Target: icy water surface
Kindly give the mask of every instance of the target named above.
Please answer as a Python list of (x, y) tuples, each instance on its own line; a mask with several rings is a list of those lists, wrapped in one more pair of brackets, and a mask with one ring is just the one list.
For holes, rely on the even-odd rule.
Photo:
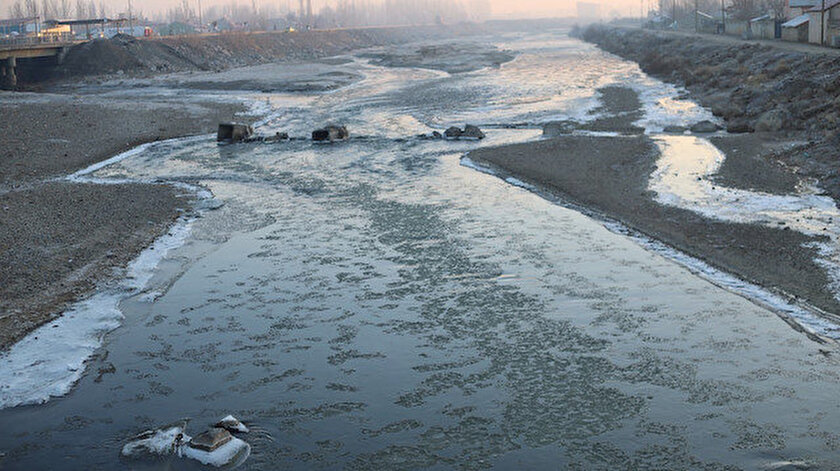
[[(597, 105), (595, 87), (626, 80), (643, 93), (649, 122), (675, 121), (661, 86), (641, 75), (635, 66), (558, 35), (507, 37), (501, 45), (521, 52), (517, 60), (500, 68), (453, 76), (430, 71), (357, 66), (366, 80), (329, 94), (269, 96), (267, 106), (279, 111), (259, 132), (287, 131), (300, 136), (329, 120), (345, 123), (360, 139), (323, 147), (301, 140), (277, 145), (218, 146), (209, 138), (160, 143), (97, 172), (95, 177), (174, 181), (207, 187), (223, 205), (196, 220), (186, 244), (168, 257), (146, 291), (121, 302), (125, 323), (111, 334), (71, 393), (42, 405), (0, 410), (0, 464), (6, 469), (195, 469), (196, 462), (172, 457), (146, 461), (122, 460), (118, 452), (133, 434), (188, 417), (192, 434), (229, 413), (247, 421), (252, 454), (240, 469), (761, 469), (777, 469), (794, 463), (825, 470), (840, 466), (839, 364), (825, 348), (790, 328), (777, 315), (706, 281), (584, 215), (550, 203), (525, 190), (460, 165), (462, 153), (479, 146), (537, 139), (539, 130), (490, 128), (484, 143), (421, 141), (410, 136), (464, 120), (487, 126), (584, 116)], [(691, 107), (681, 115), (688, 122), (704, 112)]]

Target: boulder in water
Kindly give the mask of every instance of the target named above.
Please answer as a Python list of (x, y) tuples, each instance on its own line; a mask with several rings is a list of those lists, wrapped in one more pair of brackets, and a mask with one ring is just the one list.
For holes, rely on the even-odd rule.
[(333, 142), (333, 141), (349, 139), (349, 133), (345, 126), (329, 125), (312, 132), (312, 140), (321, 142), (326, 141)]
[(713, 133), (718, 131), (719, 129), (718, 125), (708, 120), (704, 120), (699, 122), (690, 127), (692, 133), (698, 134), (707, 133)]
[(751, 133), (756, 130), (748, 123), (744, 121), (737, 121), (732, 123), (728, 124), (727, 129), (726, 129), (728, 133), (736, 134)]
[(543, 136), (549, 138), (562, 136), (570, 134), (578, 127), (578, 123), (568, 120), (562, 121), (555, 121), (547, 123), (543, 126)]
[(480, 140), (486, 137), (482, 130), (476, 126), (467, 124), (465, 127), (461, 136), (463, 138)]
[(479, 140), (484, 138), (485, 134), (476, 126), (467, 124), (464, 129), (461, 129), (456, 126), (449, 127), (444, 133), (444, 137), (447, 139), (454, 139), (452, 140), (460, 139)]
[(664, 127), (663, 132), (671, 134), (684, 134), (687, 130), (687, 128), (683, 126), (672, 125)]
[(452, 126), (445, 130), (444, 133), (445, 138), (450, 139), (456, 139), (460, 137), (462, 133), (461, 129), (455, 126)]
[(235, 142), (241, 142), (250, 138), (253, 134), (253, 129), (250, 125), (233, 123), (221, 123), (218, 128), (217, 137), (217, 142), (226, 142), (230, 143)]
[(227, 430), (223, 428), (214, 427), (192, 438), (189, 442), (189, 446), (196, 449), (209, 452), (214, 451), (223, 445), (231, 441), (234, 437)]

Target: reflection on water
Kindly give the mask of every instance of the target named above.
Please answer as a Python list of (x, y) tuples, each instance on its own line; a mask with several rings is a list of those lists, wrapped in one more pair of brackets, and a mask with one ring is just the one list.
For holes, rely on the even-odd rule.
[[(549, 203), (531, 193), (459, 165), (459, 157), (472, 147), (536, 139), (538, 130), (494, 129), (483, 143), (396, 139), (460, 116), (483, 117), (488, 123), (529, 116), (527, 96), (545, 96), (549, 84), (596, 85), (570, 77), (554, 62), (586, 60), (618, 75), (634, 67), (566, 38), (526, 37), (519, 48), (514, 37), (504, 46), (524, 51), (519, 60), (501, 67), (453, 77), (408, 70), (386, 70), (345, 90), (312, 96), (295, 109), (281, 109), (260, 132), (287, 130), (296, 135), (328, 120), (344, 122), (369, 138), (323, 147), (298, 140), (278, 145), (218, 146), (209, 140), (163, 144), (97, 172), (97, 177), (155, 179), (203, 184), (225, 205), (198, 218), (187, 243), (162, 270), (179, 275), (171, 286), (159, 282), (160, 296), (127, 298), (121, 305), (126, 318), (72, 393), (43, 406), (0, 410), (0, 446), (8, 469), (81, 468), (189, 469), (186, 461), (121, 462), (118, 451), (135, 432), (188, 417), (192, 433), (230, 413), (246, 421), (253, 453), (241, 469), (557, 469), (720, 469), (738, 466), (753, 469), (798, 459), (829, 469), (838, 462), (837, 362), (772, 314), (693, 275), (580, 214)], [(505, 83), (507, 67), (556, 73), (531, 91), (527, 82)], [(479, 108), (488, 96), (507, 93), (520, 101), (517, 110)]]

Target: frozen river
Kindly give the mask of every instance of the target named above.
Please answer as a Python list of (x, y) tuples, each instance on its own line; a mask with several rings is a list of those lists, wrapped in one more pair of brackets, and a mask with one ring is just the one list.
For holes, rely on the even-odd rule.
[[(674, 106), (675, 89), (642, 75), (636, 66), (559, 34), (497, 37), (498, 46), (518, 52), (517, 59), (500, 67), (455, 75), (420, 69), (375, 67), (358, 58), (342, 66), (366, 78), (332, 93), (268, 94), (244, 97), (260, 104), (268, 119), (257, 131), (269, 135), (282, 130), (298, 137), (329, 121), (344, 123), (358, 139), (324, 147), (301, 140), (286, 143), (218, 146), (210, 136), (154, 144), (87, 176), (98, 178), (180, 182), (209, 189), (214, 199), (197, 219), (174, 230), (172, 238), (184, 244), (170, 250), (140, 291), (118, 302), (121, 326), (109, 333), (73, 390), (42, 405), (27, 405), (0, 410), (0, 466), (4, 469), (192, 469), (196, 462), (171, 456), (153, 460), (121, 459), (120, 448), (136, 433), (188, 417), (193, 434), (229, 413), (249, 424), (251, 455), (239, 469), (729, 469), (793, 469), (793, 463), (820, 470), (840, 468), (840, 366), (828, 347), (814, 342), (770, 311), (701, 277), (598, 221), (460, 163), (462, 155), (475, 147), (540, 139), (539, 124), (556, 119), (585, 119), (598, 104), (596, 88), (618, 83), (637, 89), (646, 107), (642, 124), (651, 130), (705, 118), (707, 112), (688, 103)], [(480, 143), (421, 140), (411, 136), (466, 122), (482, 125), (489, 137)]]

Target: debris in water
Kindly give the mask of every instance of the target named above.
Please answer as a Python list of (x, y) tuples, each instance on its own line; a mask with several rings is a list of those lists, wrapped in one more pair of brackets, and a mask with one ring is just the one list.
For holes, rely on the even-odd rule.
[[(249, 457), (251, 449), (250, 445), (241, 439), (232, 436), (230, 432), (224, 428), (213, 427), (195, 437), (191, 437), (185, 433), (186, 421), (165, 426), (155, 430), (146, 431), (136, 436), (122, 448), (121, 454), (126, 457), (142, 459), (154, 456), (171, 455), (193, 459), (205, 465), (232, 468), (240, 465)], [(241, 428), (248, 429), (232, 416), (227, 416), (218, 423), (238, 424)]]

